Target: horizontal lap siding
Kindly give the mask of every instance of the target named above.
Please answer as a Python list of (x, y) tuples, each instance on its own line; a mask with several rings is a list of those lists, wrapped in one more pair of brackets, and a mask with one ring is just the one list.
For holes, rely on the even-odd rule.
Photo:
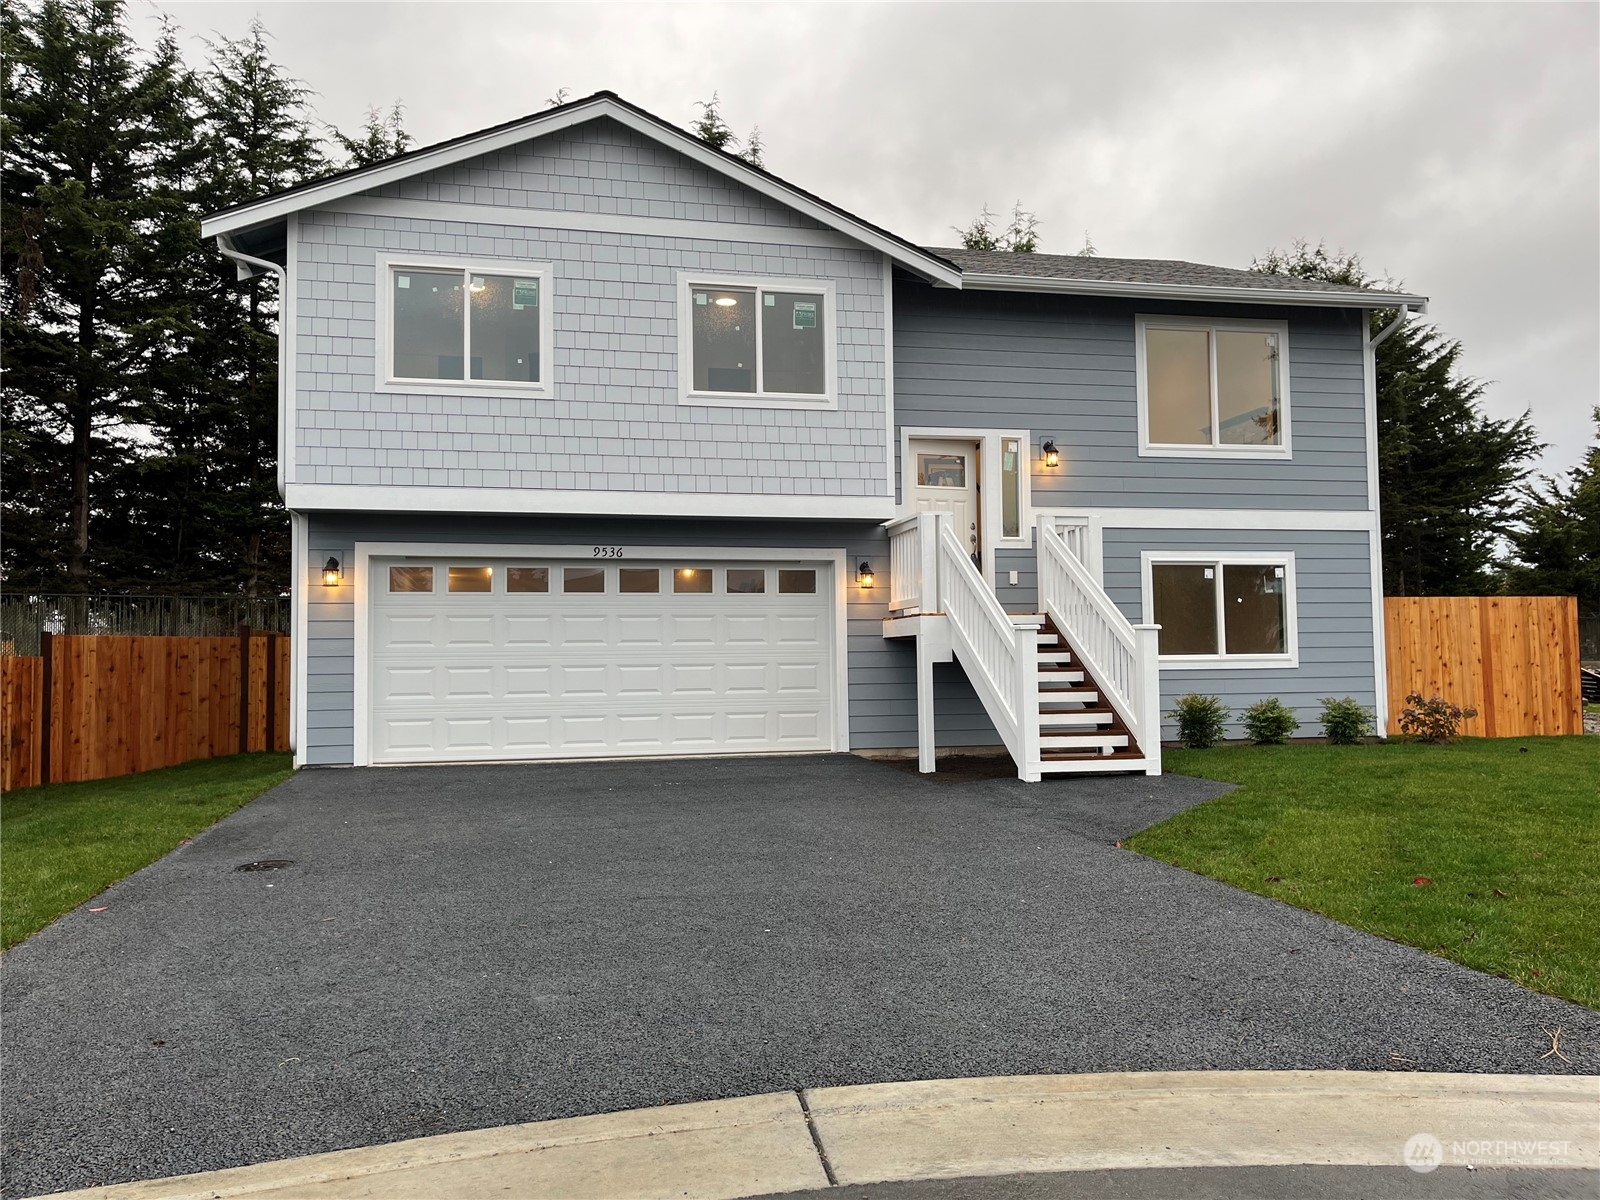
[[(296, 256), (296, 481), (301, 483), (476, 487), (675, 493), (880, 497), (886, 494), (883, 258), (865, 247), (824, 246), (797, 234), (796, 244), (566, 230), (528, 224), (530, 208), (814, 230), (817, 224), (611, 122), (599, 121), (379, 190), (376, 196), (507, 208), (506, 221), (481, 223), (317, 211), (300, 215)], [(546, 348), (556, 388), (552, 397), (401, 394), (376, 391), (376, 256), (407, 252), (429, 257), (552, 263), (553, 347)], [(837, 411), (684, 406), (678, 400), (678, 273), (682, 271), (833, 281), (840, 403)]]
[[(354, 616), (353, 588), (324, 589), (319, 565), (331, 555), (347, 563), (357, 542), (394, 542), (656, 546), (773, 547), (777, 558), (786, 547), (845, 551), (848, 605), (847, 643), (851, 745), (854, 749), (907, 747), (916, 745), (915, 661), (913, 644), (906, 639), (887, 640), (881, 635), (888, 594), (886, 534), (878, 524), (853, 522), (688, 521), (675, 519), (515, 518), (464, 516), (415, 517), (372, 514), (310, 514), (308, 521), (308, 605), (306, 739), (303, 761), (313, 765), (342, 764), (353, 758)], [(996, 737), (976, 697), (956, 668), (941, 668), (937, 679), (941, 741), (945, 744), (989, 743)], [(877, 569), (877, 585), (866, 592), (853, 585), (854, 569), (865, 558)]]
[[(1198, 553), (1294, 553), (1300, 665), (1295, 668), (1220, 670), (1162, 668), (1162, 712), (1169, 712), (1176, 697), (1187, 692), (1218, 695), (1236, 712), (1227, 736), (1244, 736), (1237, 712), (1258, 700), (1275, 695), (1296, 712), (1303, 736), (1318, 735), (1321, 698), (1351, 696), (1372, 710), (1377, 701), (1374, 649), (1373, 597), (1367, 533), (1357, 531), (1178, 531), (1107, 529), (1104, 534), (1105, 589), (1130, 622), (1154, 618), (1142, 612), (1141, 553), (1147, 550), (1173, 550)], [(1176, 732), (1170, 720), (1164, 727), (1167, 737)]]
[[(1032, 496), (1035, 507), (1100, 506), (1365, 510), (1367, 502), (1362, 315), (1354, 310), (1276, 309), (1264, 306), (1177, 305), (1150, 301), (945, 291), (902, 280), (897, 282), (894, 301), (895, 406), (898, 425), (1025, 429), (1032, 433)], [(1134, 322), (1135, 313), (1175, 313), (1289, 321), (1291, 459), (1259, 462), (1200, 458), (1138, 457)], [(1037, 447), (1044, 437), (1054, 438), (1063, 456), (1059, 468), (1045, 471), (1037, 461)]]

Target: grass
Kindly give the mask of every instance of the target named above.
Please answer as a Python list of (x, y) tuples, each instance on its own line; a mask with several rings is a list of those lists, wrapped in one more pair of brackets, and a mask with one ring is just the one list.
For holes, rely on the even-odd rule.
[(1520, 739), (1467, 739), (1448, 747), (1390, 743), (1345, 747), (1301, 745), (1166, 751), (1166, 765), (1174, 772), (1240, 784), (1239, 790), (1174, 817), (1135, 836), (1126, 845), (1138, 852), (1520, 983), (1532, 989), (1600, 1008), (1600, 739), (1576, 736)]
[(185, 765), (92, 782), (55, 784), (7, 793), (0, 805), (0, 936), (7, 949), (129, 874), (149, 864), (290, 775), (290, 755), (261, 753), (195, 761)]

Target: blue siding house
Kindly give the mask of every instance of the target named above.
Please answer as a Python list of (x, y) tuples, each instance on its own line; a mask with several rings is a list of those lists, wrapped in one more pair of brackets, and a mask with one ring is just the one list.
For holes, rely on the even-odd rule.
[(298, 766), (830, 751), (914, 751), (927, 771), (943, 749), (1005, 746), (1023, 779), (1070, 772), (1159, 771), (1164, 714), (1183, 691), (1215, 692), (1236, 708), (1275, 694), (1312, 722), (1320, 696), (1347, 695), (1384, 712), (1371, 310), (1425, 311), (1425, 298), (1179, 262), (986, 253), (918, 246), (699, 140), (608, 92), (215, 214), (202, 227), (244, 274), (271, 273), (282, 281), (280, 487), (294, 524), (294, 742)]

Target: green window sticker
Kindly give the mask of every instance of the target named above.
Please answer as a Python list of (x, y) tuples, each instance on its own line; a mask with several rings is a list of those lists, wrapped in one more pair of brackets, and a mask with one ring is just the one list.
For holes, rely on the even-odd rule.
[(793, 313), (793, 328), (797, 330), (802, 329), (815, 329), (817, 324), (816, 302), (795, 302)]
[(537, 279), (515, 279), (513, 283), (513, 309), (519, 311), (529, 307), (536, 307), (539, 303)]

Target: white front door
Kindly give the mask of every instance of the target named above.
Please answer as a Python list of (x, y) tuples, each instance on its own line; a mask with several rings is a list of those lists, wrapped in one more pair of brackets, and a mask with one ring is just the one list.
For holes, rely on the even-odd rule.
[(815, 562), (720, 562), (705, 559), (601, 561), (439, 557), (371, 560), (369, 761), (380, 763), (827, 750), (834, 746), (834, 583), (831, 566)]
[(910, 440), (909, 449), (914, 458), (910, 502), (912, 512), (941, 511), (950, 513), (956, 535), (967, 546), (975, 564), (982, 568), (981, 513), (979, 499), (979, 448), (976, 442), (922, 439)]

